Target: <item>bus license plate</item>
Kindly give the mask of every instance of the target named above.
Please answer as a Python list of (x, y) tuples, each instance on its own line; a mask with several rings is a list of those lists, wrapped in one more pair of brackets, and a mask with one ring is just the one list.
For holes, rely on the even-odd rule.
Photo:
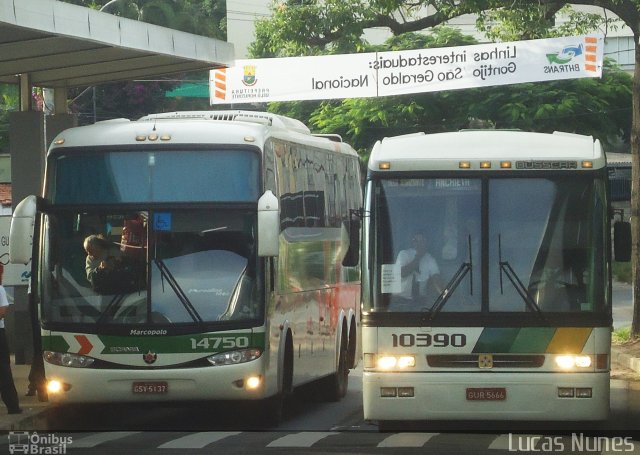
[(499, 401), (506, 400), (506, 388), (466, 388), (466, 399), (472, 401)]
[(153, 381), (149, 382), (133, 382), (132, 388), (133, 394), (164, 394), (168, 393), (168, 383), (165, 381)]

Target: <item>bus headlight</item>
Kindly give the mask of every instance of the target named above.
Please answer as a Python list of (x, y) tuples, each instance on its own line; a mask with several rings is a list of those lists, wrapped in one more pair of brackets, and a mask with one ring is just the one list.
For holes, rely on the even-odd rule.
[(77, 368), (85, 368), (91, 366), (94, 362), (95, 359), (86, 356), (69, 353), (62, 353), (50, 351), (44, 351), (43, 356), (44, 360), (52, 364), (61, 366)]
[(560, 355), (555, 358), (556, 365), (560, 368), (564, 370), (570, 370), (574, 368), (588, 368), (592, 365), (592, 361), (591, 356), (587, 355)]
[(249, 376), (246, 381), (246, 385), (247, 389), (254, 390), (260, 387), (260, 386), (262, 382), (261, 376)]
[(228, 352), (217, 354), (207, 357), (207, 359), (213, 366), (228, 365), (233, 365), (248, 362), (256, 359), (260, 357), (262, 353), (262, 351), (258, 349), (246, 349), (244, 350), (230, 351)]
[(47, 392), (53, 394), (57, 394), (62, 392), (63, 390), (63, 385), (60, 381), (56, 380), (52, 380), (47, 382)]
[(378, 369), (384, 370), (399, 369), (404, 369), (416, 366), (415, 365), (415, 356), (411, 355), (406, 355), (394, 356), (387, 355), (378, 357), (376, 364)]

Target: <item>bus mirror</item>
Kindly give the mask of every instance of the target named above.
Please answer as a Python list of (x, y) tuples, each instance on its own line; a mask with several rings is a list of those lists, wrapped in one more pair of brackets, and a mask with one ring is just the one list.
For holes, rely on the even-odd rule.
[(273, 257), (278, 256), (279, 250), (279, 228), (280, 224), (279, 209), (279, 202), (277, 197), (268, 189), (260, 198), (258, 202), (258, 255), (261, 257)]
[(631, 224), (628, 222), (619, 221), (614, 223), (614, 260), (617, 262), (629, 262), (631, 259)]
[(22, 200), (16, 207), (12, 215), (9, 237), (9, 259), (12, 264), (28, 264), (31, 259), (33, 247), (33, 240), (36, 212), (37, 214), (37, 200), (36, 196), (31, 195)]
[(349, 244), (348, 248), (342, 263), (344, 267), (353, 267), (358, 264), (360, 252), (360, 227), (361, 225), (359, 216), (355, 213), (352, 212), (349, 222), (348, 240)]

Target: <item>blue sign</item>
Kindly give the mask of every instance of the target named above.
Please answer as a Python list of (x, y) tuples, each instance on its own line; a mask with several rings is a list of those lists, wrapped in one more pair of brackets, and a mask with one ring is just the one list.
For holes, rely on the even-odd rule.
[(171, 231), (172, 227), (172, 213), (155, 213), (153, 220), (153, 227), (155, 231)]

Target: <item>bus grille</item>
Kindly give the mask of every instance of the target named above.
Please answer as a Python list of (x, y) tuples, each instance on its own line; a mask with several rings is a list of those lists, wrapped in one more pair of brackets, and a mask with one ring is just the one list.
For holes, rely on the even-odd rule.
[[(436, 368), (479, 368), (480, 355), (476, 354), (468, 355), (426, 355), (428, 366)], [(515, 355), (501, 354), (492, 356), (493, 363), (491, 368), (541, 368), (545, 359), (544, 355)]]

